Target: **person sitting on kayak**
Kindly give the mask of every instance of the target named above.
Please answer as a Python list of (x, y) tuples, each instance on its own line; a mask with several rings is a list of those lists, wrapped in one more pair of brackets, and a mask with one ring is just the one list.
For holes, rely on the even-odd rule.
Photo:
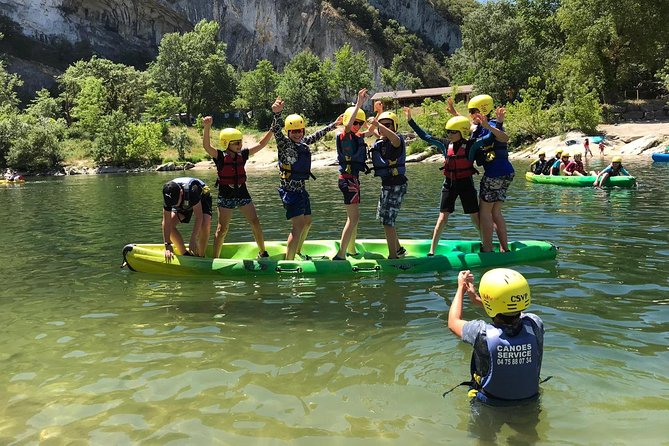
[(363, 88), (358, 93), (356, 106), (347, 108), (343, 115), (344, 131), (336, 133), (336, 145), (339, 167), (338, 186), (343, 195), (344, 204), (346, 208), (347, 220), (342, 231), (339, 250), (332, 260), (345, 260), (347, 254), (356, 255), (355, 243), (360, 215), (359, 205), (360, 201), (360, 183), (359, 176), (360, 172), (368, 173), (369, 169), (366, 163), (367, 149), (362, 128), (366, 123), (366, 114), (361, 108), (367, 97), (367, 89)]
[(433, 256), (443, 230), (444, 225), (448, 222), (449, 215), (454, 212), (456, 199), (459, 197), (465, 214), (469, 214), (473, 223), (478, 231), (479, 225), (479, 207), (477, 193), (474, 183), (473, 175), (478, 173), (469, 157), (472, 144), (469, 140), (471, 133), (469, 120), (462, 116), (455, 116), (449, 119), (446, 124), (447, 139), (434, 137), (423, 130), (412, 118), (410, 107), (404, 107), (404, 113), (410, 126), (420, 138), (437, 147), (444, 156), (444, 164), (441, 169), (445, 176), (442, 187), (439, 217), (434, 227), (430, 250), (427, 256)]
[(569, 163), (570, 154), (564, 150), (560, 155), (560, 159), (554, 162), (551, 168), (551, 175), (556, 176), (564, 175), (564, 170)]
[[(212, 199), (207, 185), (200, 179), (188, 177), (178, 177), (164, 184), (163, 189), (163, 215), (162, 222), (163, 236), (165, 248), (164, 255), (167, 262), (171, 261), (175, 254), (200, 256), (204, 257), (209, 237), (212, 212)], [(185, 247), (183, 239), (177, 228), (178, 223), (189, 223), (194, 214), (195, 219), (188, 249)]]
[(620, 176), (630, 176), (630, 173), (623, 167), (622, 162), (622, 158), (619, 156), (614, 156), (610, 165), (600, 171), (595, 180), (593, 184), (594, 187), (601, 188), (605, 184), (609, 177)]
[(242, 148), (242, 133), (234, 128), (226, 128), (220, 131), (220, 143), (223, 150), (217, 150), (212, 147), (210, 141), (210, 130), (213, 120), (211, 116), (205, 116), (203, 120), (203, 146), (205, 150), (214, 160), (218, 173), (218, 178), (216, 182), (218, 189), (217, 207), (218, 211), (218, 221), (215, 233), (213, 257), (218, 258), (227, 233), (234, 209), (238, 208), (251, 226), (253, 235), (259, 250), (258, 258), (270, 257), (265, 248), (262, 228), (256, 210), (246, 184), (246, 177), (245, 165), (249, 157), (264, 148), (270, 140), (272, 134), (269, 130), (257, 145), (250, 148)]
[(565, 167), (563, 171), (563, 175), (570, 176), (585, 176), (588, 174), (585, 170), (584, 165), (581, 159), (582, 157), (580, 153), (576, 152), (574, 155), (574, 159)]
[(406, 157), (406, 145), (403, 137), (397, 133), (398, 127), (398, 116), (392, 112), (383, 112), (378, 117), (373, 117), (368, 120), (371, 131), (378, 131), (381, 136), (374, 144), (370, 152), (375, 176), (381, 177), (382, 184), (377, 209), (377, 219), (382, 222), (389, 252), (388, 259), (396, 259), (405, 255), (407, 251), (400, 244), (395, 225), (402, 201), (407, 191), (407, 182), (405, 161)]
[(558, 149), (553, 157), (547, 161), (542, 172), (542, 174), (547, 175), (551, 175), (551, 171), (553, 166), (556, 161), (560, 161), (560, 157), (562, 153), (563, 149)]
[(536, 175), (542, 174), (546, 168), (548, 162), (546, 159), (545, 151), (541, 150), (538, 154), (538, 159), (535, 160), (529, 165), (528, 170), (529, 171)]
[[(499, 405), (517, 405), (536, 400), (539, 394), (540, 376), (543, 356), (544, 334), (544, 326), (541, 318), (532, 313), (524, 312), (531, 304), (531, 294), (528, 282), (521, 274), (514, 270), (505, 268), (496, 268), (488, 271), (481, 277), (478, 294), (474, 285), (474, 277), (469, 270), (460, 271), (457, 279), (458, 287), (450, 306), (448, 317), (448, 328), (465, 342), (473, 346), (471, 365), (471, 376), (469, 396), (474, 404)], [(463, 303), (465, 292), (473, 305), (483, 307), (491, 321), (477, 320), (467, 321), (462, 319)]]
[(303, 117), (298, 114), (292, 114), (286, 117), (283, 127), (289, 136), (284, 135), (280, 122), (282, 112), (284, 108), (284, 101), (278, 96), (272, 106), (273, 118), (271, 129), (277, 142), (278, 162), (280, 173), (280, 186), (278, 191), (286, 212), (286, 219), (291, 221), (292, 225), (291, 231), (288, 237), (285, 260), (293, 260), (296, 254), (306, 260), (309, 256), (302, 255), (300, 251), (309, 231), (312, 221), (309, 195), (304, 184), (309, 177), (315, 178), (311, 172), (311, 154), (309, 145), (320, 139), (342, 122), (343, 116), (339, 116), (336, 121), (310, 135), (305, 136), (305, 122)]

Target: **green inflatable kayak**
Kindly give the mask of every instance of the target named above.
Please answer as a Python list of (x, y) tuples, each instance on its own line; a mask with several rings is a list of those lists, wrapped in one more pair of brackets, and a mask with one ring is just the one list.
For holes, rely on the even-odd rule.
[[(356, 247), (358, 254), (341, 261), (330, 260), (338, 251), (339, 241), (315, 240), (305, 242), (301, 252), (309, 258), (290, 261), (283, 260), (286, 247), (286, 242), (265, 242), (270, 258), (257, 259), (257, 245), (253, 242), (223, 244), (221, 258), (177, 256), (168, 264), (164, 258), (164, 248), (162, 244), (128, 244), (123, 249), (124, 266), (134, 271), (180, 276), (202, 276), (211, 275), (226, 276), (303, 274), (316, 275), (346, 275), (375, 272), (386, 273), (416, 273), (521, 264), (534, 261), (555, 259), (558, 249), (551, 243), (540, 241), (515, 241), (509, 243), (510, 252), (480, 253), (480, 241), (441, 240), (434, 256), (427, 257), (431, 240), (402, 240), (402, 246), (408, 251), (402, 259), (387, 260), (387, 247), (385, 239), (357, 240)], [(211, 246), (207, 255), (211, 257)]]
[[(536, 175), (528, 171), (525, 175), (526, 180), (533, 183), (547, 184), (551, 184), (563, 186), (578, 187), (593, 187), (593, 184), (596, 178), (595, 176), (564, 176), (542, 175)], [(628, 188), (636, 186), (636, 178), (631, 176), (617, 176), (613, 177), (609, 177), (603, 187), (615, 187)]]

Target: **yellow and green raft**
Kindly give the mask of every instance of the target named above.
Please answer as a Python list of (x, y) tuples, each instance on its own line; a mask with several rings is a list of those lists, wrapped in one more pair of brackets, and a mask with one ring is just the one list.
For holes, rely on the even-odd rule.
[[(538, 175), (528, 172), (525, 175), (526, 180), (533, 183), (547, 184), (551, 184), (563, 186), (578, 187), (593, 187), (593, 184), (596, 178), (595, 176), (567, 176), (545, 175)], [(632, 176), (616, 176), (612, 177), (609, 177), (602, 187), (613, 187), (630, 188), (636, 186), (636, 178)]]
[(369, 273), (418, 273), (523, 264), (530, 262), (556, 259), (557, 247), (548, 242), (532, 240), (526, 241), (515, 241), (508, 244), (511, 251), (480, 253), (480, 241), (440, 240), (434, 256), (427, 257), (431, 240), (402, 240), (402, 246), (408, 251), (402, 259), (387, 259), (388, 250), (385, 239), (373, 239), (356, 241), (357, 256), (348, 256), (344, 261), (332, 261), (339, 248), (339, 241), (318, 240), (306, 241), (301, 249), (305, 257), (294, 260), (283, 260), (286, 249), (286, 242), (267, 242), (266, 247), (270, 257), (257, 260), (258, 246), (252, 242), (223, 244), (220, 258), (211, 259), (211, 246), (208, 250), (207, 257), (177, 256), (169, 263), (164, 260), (164, 248), (162, 244), (128, 244), (123, 249), (123, 265), (134, 271), (177, 276), (216, 276), (237, 277), (249, 275), (278, 275), (293, 274), (342, 276)]

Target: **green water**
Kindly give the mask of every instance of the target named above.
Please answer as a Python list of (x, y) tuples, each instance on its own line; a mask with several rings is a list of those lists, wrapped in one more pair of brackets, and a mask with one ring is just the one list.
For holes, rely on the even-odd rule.
[[(0, 296), (0, 317), (3, 345), (0, 351), (0, 444), (260, 444), (264, 445), (475, 444), (477, 437), (493, 438), (497, 427), (472, 423), (464, 387), (442, 398), (443, 391), (468, 378), (470, 347), (454, 338), (445, 325), (455, 273), (325, 279), (292, 277), (273, 279), (221, 280), (173, 279), (120, 270), (122, 246), (128, 242), (160, 242), (161, 184), (175, 174), (124, 175), (34, 179), (21, 186), (0, 187), (3, 221), (0, 227), (0, 274), (4, 281)], [(555, 377), (544, 384), (539, 416), (513, 415), (518, 423), (499, 427), (496, 444), (667, 444), (669, 405), (669, 273), (667, 212), (669, 165), (640, 161), (626, 165), (640, 180), (638, 190), (597, 191), (526, 183), (520, 171), (510, 190), (505, 212), (511, 239), (547, 239), (561, 246), (557, 260), (517, 267), (531, 282), (534, 311), (544, 319), (547, 328), (543, 375)], [(410, 165), (410, 188), (398, 222), (399, 237), (429, 238), (436, 217), (441, 179), (436, 165)], [(312, 238), (339, 238), (344, 212), (333, 170), (322, 170), (310, 185), (314, 215)], [(284, 240), (289, 229), (279, 205), (275, 172), (252, 172), (249, 182), (267, 238)], [(382, 227), (373, 220), (379, 180), (364, 177), (361, 238), (382, 238)], [(458, 212), (450, 220), (445, 237), (470, 239), (476, 236), (467, 217)], [(229, 234), (229, 241), (252, 240), (238, 213)], [(482, 317), (484, 313), (465, 307), (465, 319)], [(211, 182), (214, 171), (193, 173)]]

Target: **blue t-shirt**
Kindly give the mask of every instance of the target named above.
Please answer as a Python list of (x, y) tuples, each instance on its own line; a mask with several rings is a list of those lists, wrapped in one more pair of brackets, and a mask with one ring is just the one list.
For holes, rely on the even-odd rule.
[[(492, 178), (506, 176), (514, 173), (515, 171), (508, 159), (508, 144), (497, 141), (493, 133), (480, 125), (479, 124), (473, 134), (477, 146), (487, 147), (492, 146), (495, 153), (495, 158), (490, 162), (483, 163), (484, 171), (484, 175)], [(501, 123), (499, 123), (494, 120), (489, 121), (490, 126), (497, 128), (501, 130), (503, 128)]]

